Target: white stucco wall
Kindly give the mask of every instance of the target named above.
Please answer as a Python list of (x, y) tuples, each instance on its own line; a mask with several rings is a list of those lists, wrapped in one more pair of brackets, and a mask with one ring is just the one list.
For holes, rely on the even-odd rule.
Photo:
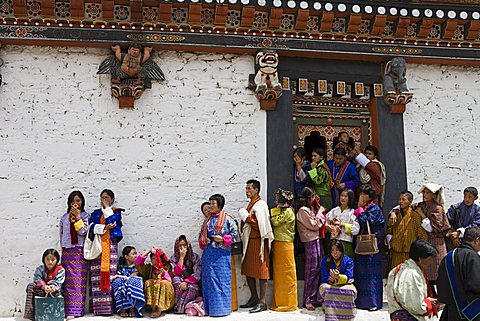
[[(117, 206), (128, 209), (124, 217), (124, 239), (119, 246), (134, 245), (140, 250), (155, 244), (171, 255), (174, 238), (183, 232), (194, 241), (202, 220), (198, 206), (210, 195), (217, 192), (223, 193), (227, 198), (226, 210), (233, 213), (246, 204), (243, 185), (247, 179), (256, 177), (266, 184), (266, 116), (251, 91), (246, 90), (248, 76), (255, 69), (253, 56), (164, 52), (154, 54), (154, 59), (162, 67), (167, 79), (164, 83), (155, 82), (137, 102), (134, 110), (120, 110), (116, 99), (111, 97), (109, 76), (96, 74), (99, 63), (111, 53), (106, 49), (3, 46), (0, 50), (0, 56), (6, 62), (0, 71), (6, 83), (0, 89), (0, 203), (2, 207), (0, 218), (0, 241), (2, 245), (0, 273), (0, 316), (12, 315), (17, 310), (23, 310), (25, 285), (30, 279), (44, 249), (58, 246), (58, 218), (65, 212), (67, 195), (74, 189), (80, 189), (86, 197), (86, 207), (89, 212), (99, 206), (99, 192), (106, 187), (116, 191)], [(446, 187), (447, 204), (461, 200), (463, 187), (470, 185), (477, 186), (476, 169), (480, 166), (479, 139), (480, 68), (416, 65), (410, 65), (407, 76), (414, 98), (404, 115), (408, 182), (410, 190), (415, 191), (425, 181), (441, 183)], [(244, 278), (238, 276), (239, 304), (249, 297)], [(302, 292), (303, 282), (299, 282), (299, 297)], [(237, 261), (237, 274), (241, 270)]]
[[(15, 310), (23, 310), (25, 285), (31, 280), (35, 267), (41, 264), (41, 255), (46, 248), (58, 246), (58, 219), (66, 210), (66, 199), (71, 190), (80, 189), (85, 195), (87, 212), (99, 207), (99, 192), (110, 187), (116, 194), (117, 206), (126, 208), (124, 219), (124, 239), (119, 246), (133, 245), (142, 250), (154, 244), (172, 255), (174, 239), (184, 233), (195, 242), (202, 219), (200, 204), (215, 192), (226, 196), (226, 210), (233, 213), (246, 204), (244, 189), (246, 179), (257, 178), (266, 182), (266, 115), (251, 91), (247, 89), (248, 75), (254, 71), (254, 58), (250, 56), (164, 52), (154, 55), (154, 60), (162, 67), (167, 80), (163, 83), (156, 82), (135, 104), (135, 110), (118, 109), (118, 101), (110, 96), (110, 76), (95, 74), (99, 65), (111, 52), (105, 49), (3, 46), (0, 55), (6, 63), (1, 69), (5, 83), (0, 89), (0, 202), (2, 209), (0, 217), (0, 261), (0, 316), (12, 315)], [(246, 285), (239, 279), (241, 301), (246, 295)]]
[(409, 89), (414, 93), (414, 99), (408, 106), (404, 118), (408, 181), (409, 189), (416, 193), (421, 184), (429, 182), (445, 185), (446, 207), (463, 199), (463, 189), (468, 186), (475, 186), (479, 189), (478, 170), (480, 163), (480, 123), (480, 68), (430, 65), (415, 65), (409, 64), (407, 72)]

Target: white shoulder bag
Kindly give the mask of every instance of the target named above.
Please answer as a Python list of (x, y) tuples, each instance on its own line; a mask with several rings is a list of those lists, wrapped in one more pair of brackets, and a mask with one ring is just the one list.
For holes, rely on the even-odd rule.
[(97, 258), (101, 255), (102, 251), (102, 248), (101, 235), (97, 234), (94, 234), (93, 242), (89, 237), (90, 231), (90, 229), (93, 224), (94, 223), (91, 223), (88, 228), (87, 233), (84, 244), (83, 251), (84, 258), (87, 260), (93, 260)]

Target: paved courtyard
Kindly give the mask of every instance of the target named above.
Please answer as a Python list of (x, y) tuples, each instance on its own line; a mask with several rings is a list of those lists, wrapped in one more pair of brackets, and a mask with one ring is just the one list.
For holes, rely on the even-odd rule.
[[(264, 321), (282, 321), (286, 320), (299, 321), (325, 321), (324, 315), (319, 308), (315, 313), (304, 313), (304, 310), (298, 310), (294, 312), (281, 312), (267, 311), (255, 314), (250, 314), (247, 309), (239, 309), (241, 310), (227, 317), (222, 317), (212, 318), (206, 317), (202, 318), (198, 317), (188, 317), (184, 315), (166, 314), (155, 320), (164, 321), (198, 321), (202, 320), (206, 321), (210, 319), (215, 320), (244, 321), (255, 321), (259, 320)], [(373, 321), (388, 321), (389, 319), (386, 305), (381, 311), (370, 312), (363, 310), (358, 310), (356, 320)], [(126, 320), (130, 321), (139, 319), (131, 318), (122, 318), (117, 315), (109, 317), (101, 317), (89, 315), (84, 317), (75, 319), (77, 321), (97, 321), (120, 320)], [(21, 316), (15, 316), (17, 317), (0, 318), (0, 321), (25, 321)], [(147, 318), (143, 318), (143, 320), (154, 320), (149, 318), (147, 313)]]

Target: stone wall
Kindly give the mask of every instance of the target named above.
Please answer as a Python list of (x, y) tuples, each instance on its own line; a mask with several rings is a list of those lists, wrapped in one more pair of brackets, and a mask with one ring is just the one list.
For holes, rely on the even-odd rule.
[(409, 89), (414, 93), (414, 99), (408, 106), (404, 118), (406, 140), (408, 184), (411, 191), (415, 193), (423, 182), (434, 182), (445, 186), (446, 206), (463, 199), (463, 189), (467, 186), (475, 186), (479, 189), (478, 170), (480, 163), (480, 155), (478, 151), (480, 147), (480, 68), (430, 65), (409, 65), (407, 72)]
[[(247, 89), (249, 73), (254, 71), (254, 56), (163, 52), (154, 55), (154, 60), (162, 67), (167, 80), (163, 83), (156, 82), (135, 104), (135, 110), (118, 109), (118, 101), (110, 96), (110, 75), (96, 75), (97, 67), (111, 52), (105, 49), (3, 46), (0, 52), (5, 64), (1, 70), (5, 83), (0, 89), (0, 201), (2, 205), (0, 240), (3, 249), (0, 255), (0, 315), (11, 315), (16, 310), (23, 310), (25, 285), (31, 280), (35, 267), (41, 264), (41, 256), (46, 247), (58, 248), (58, 219), (66, 210), (66, 198), (72, 190), (79, 189), (85, 194), (87, 212), (99, 207), (99, 192), (110, 187), (116, 194), (116, 206), (127, 208), (123, 219), (125, 236), (119, 247), (132, 244), (141, 250), (154, 244), (172, 255), (174, 239), (180, 234), (186, 234), (198, 250), (196, 239), (202, 219), (200, 204), (215, 192), (226, 196), (226, 210), (233, 213), (246, 204), (244, 185), (246, 180), (257, 177), (265, 183), (266, 169), (265, 116), (252, 92)], [(239, 279), (242, 302), (246, 285)]]

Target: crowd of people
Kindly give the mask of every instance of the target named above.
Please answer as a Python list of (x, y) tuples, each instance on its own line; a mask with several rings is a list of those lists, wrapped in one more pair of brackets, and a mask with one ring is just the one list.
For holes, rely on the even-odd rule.
[[(308, 150), (299, 147), (293, 152), (295, 185), (292, 192), (280, 189), (275, 192), (276, 207), (270, 208), (260, 196), (260, 182), (254, 179), (247, 181), (245, 191), (250, 201), (247, 206), (238, 211), (238, 220), (224, 211), (225, 199), (221, 194), (214, 194), (200, 207), (205, 217), (198, 238), (201, 256), (193, 251), (190, 241), (182, 234), (176, 240), (171, 258), (154, 245), (139, 255), (134, 247), (126, 245), (118, 256), (118, 244), (122, 239), (122, 208), (113, 207), (115, 196), (110, 189), (100, 193), (101, 207), (90, 214), (85, 211), (85, 199), (80, 191), (74, 191), (68, 196), (66, 213), (60, 218), (60, 234), (61, 254), (53, 249), (46, 250), (42, 257), (42, 265), (35, 270), (34, 283), (27, 285), (25, 317), (34, 320), (34, 296), (63, 295), (65, 302), (65, 314), (68, 319), (83, 316), (86, 310), (86, 288), (90, 284), (91, 311), (96, 315), (144, 316), (145, 307), (151, 310), (150, 317), (159, 318), (165, 310), (190, 315), (225, 316), (238, 309), (235, 260), (241, 258), (241, 274), (245, 276), (250, 292), (250, 299), (239, 307), (255, 313), (267, 310), (266, 296), (268, 280), (273, 278), (273, 298), (269, 309), (282, 312), (297, 310), (296, 239), (303, 245), (305, 265), (303, 299), (300, 306), (308, 310), (323, 309), (327, 321), (355, 319), (356, 308), (374, 311), (383, 308), (383, 276), (382, 253), (387, 253), (389, 270), (387, 295), (391, 320), (435, 320), (439, 308), (443, 308), (442, 319), (480, 321), (480, 238), (480, 208), (475, 202), (479, 193), (473, 186), (464, 189), (464, 200), (445, 211), (443, 186), (436, 184), (425, 184), (419, 189), (423, 202), (413, 203), (413, 193), (406, 191), (399, 192), (399, 204), (384, 217), (382, 209), (386, 178), (385, 168), (378, 158), (378, 149), (369, 145), (362, 151), (349, 147), (349, 136), (341, 132), (331, 160), (326, 162), (325, 150), (318, 146)], [(92, 258), (84, 254), (96, 245), (100, 247), (100, 253)]]

